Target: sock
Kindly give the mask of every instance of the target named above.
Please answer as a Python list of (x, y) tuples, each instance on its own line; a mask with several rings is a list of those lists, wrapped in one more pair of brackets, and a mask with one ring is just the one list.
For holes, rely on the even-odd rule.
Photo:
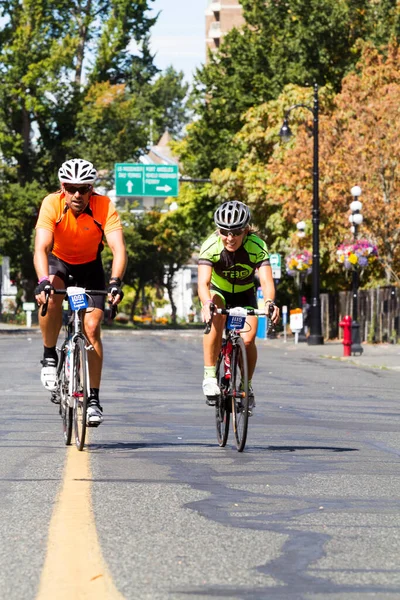
[[(249, 379), (248, 384), (248, 388), (251, 389), (252, 385), (252, 379)], [(243, 379), (241, 379), (241, 386), (243, 386)]]
[(216, 366), (206, 367), (205, 365), (204, 370), (204, 378), (216, 378)]
[(90, 398), (95, 398), (93, 399), (99, 400), (99, 388), (92, 388), (91, 386), (90, 391)]
[(53, 358), (56, 360), (56, 364), (58, 361), (58, 357), (56, 349), (56, 347), (48, 347), (44, 346), (44, 349), (43, 358)]

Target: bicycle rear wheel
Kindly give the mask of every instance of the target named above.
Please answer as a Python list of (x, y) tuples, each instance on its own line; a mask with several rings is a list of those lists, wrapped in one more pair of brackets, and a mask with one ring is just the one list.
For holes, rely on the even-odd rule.
[(65, 370), (65, 350), (62, 348), (59, 359), (60, 360), (59, 369), (58, 384), (60, 396), (60, 413), (62, 420), (64, 441), (66, 445), (70, 445), (72, 437), (73, 413), (73, 409), (69, 404), (69, 382)]
[(230, 411), (227, 394), (228, 390), (227, 382), (224, 376), (224, 357), (221, 351), (216, 366), (216, 374), (219, 387), (221, 392), (216, 403), (215, 412), (216, 421), (217, 439), (220, 447), (224, 447), (226, 445), (229, 433)]
[(87, 421), (87, 410), (89, 383), (88, 378), (88, 370), (87, 353), (83, 339), (78, 338), (75, 343), (74, 352), (74, 359), (73, 370), (71, 374), (73, 378), (72, 387), (72, 393), (74, 400), (73, 418), (74, 422), (75, 440), (78, 450), (83, 450), (85, 440)]
[(242, 338), (238, 338), (237, 342), (233, 349), (231, 365), (232, 369), (231, 391), (232, 395), (233, 426), (235, 434), (237, 449), (240, 453), (244, 449), (246, 442), (248, 425), (249, 411), (248, 380), (248, 366), (245, 345)]

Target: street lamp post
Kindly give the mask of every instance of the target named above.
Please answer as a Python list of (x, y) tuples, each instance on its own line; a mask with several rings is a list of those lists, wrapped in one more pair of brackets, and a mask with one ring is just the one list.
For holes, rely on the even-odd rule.
[[(306, 305), (303, 304), (304, 292), (304, 282), (305, 276), (303, 272), (298, 272), (298, 279), (297, 283), (298, 287), (298, 307), (302, 309), (303, 319), (303, 325), (298, 335), (298, 342), (307, 342), (307, 338), (305, 332), (305, 323), (306, 319), (305, 308)], [(305, 235), (305, 231), (306, 225), (304, 221), (299, 221), (296, 225), (297, 231), (297, 236), (302, 239)]]
[[(358, 322), (358, 300), (359, 278), (359, 268), (358, 265), (353, 267), (352, 276), (352, 314), (353, 318), (352, 323), (352, 337), (351, 354), (363, 354), (363, 349), (361, 345), (360, 330), (360, 326)], [(350, 205), (352, 213), (349, 218), (349, 219), (352, 224), (352, 230), (354, 238), (354, 242), (356, 242), (358, 238), (358, 228), (363, 221), (363, 215), (361, 214), (362, 204), (358, 199), (362, 192), (361, 188), (358, 186), (352, 186), (351, 193), (353, 200)]]
[(301, 107), (308, 109), (313, 115), (313, 203), (312, 212), (313, 239), (312, 284), (312, 296), (310, 310), (310, 333), (308, 340), (308, 345), (322, 345), (324, 342), (322, 333), (320, 291), (320, 263), (319, 240), (319, 224), (320, 220), (319, 199), (319, 112), (318, 85), (314, 84), (314, 99), (312, 107), (304, 104), (295, 104), (285, 111), (283, 124), (279, 135), (284, 140), (290, 139), (292, 134), (289, 125), (289, 115), (292, 110), (296, 108)]

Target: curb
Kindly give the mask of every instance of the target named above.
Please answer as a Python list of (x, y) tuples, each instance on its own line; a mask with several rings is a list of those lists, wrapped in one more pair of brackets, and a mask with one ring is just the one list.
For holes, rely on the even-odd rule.
[(0, 326), (0, 335), (16, 335), (14, 334), (23, 335), (40, 333), (40, 329), (28, 328), (1, 328)]

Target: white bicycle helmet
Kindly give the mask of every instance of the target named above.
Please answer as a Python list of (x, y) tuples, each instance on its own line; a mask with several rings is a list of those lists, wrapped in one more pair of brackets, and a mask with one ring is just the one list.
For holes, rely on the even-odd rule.
[(250, 221), (250, 212), (248, 206), (239, 201), (229, 201), (222, 204), (214, 213), (214, 222), (218, 228), (230, 230), (241, 229), (248, 225)]
[(70, 159), (62, 164), (58, 172), (59, 179), (61, 183), (80, 184), (93, 184), (97, 177), (97, 172), (92, 163), (83, 159)]

